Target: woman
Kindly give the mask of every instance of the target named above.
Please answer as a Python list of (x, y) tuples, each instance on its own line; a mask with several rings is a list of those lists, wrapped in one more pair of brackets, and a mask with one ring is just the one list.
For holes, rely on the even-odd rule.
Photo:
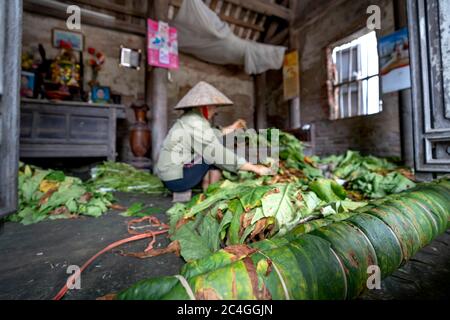
[(200, 82), (186, 94), (174, 109), (185, 110), (184, 114), (179, 118), (170, 130), (162, 145), (158, 161), (155, 168), (155, 172), (169, 190), (175, 193), (182, 193), (190, 190), (201, 182), (204, 191), (211, 184), (218, 182), (221, 178), (221, 169), (235, 172), (239, 170), (253, 172), (259, 175), (271, 175), (271, 169), (261, 165), (252, 164), (225, 147), (219, 140), (220, 135), (226, 135), (236, 130), (245, 128), (246, 124), (244, 120), (238, 120), (230, 126), (225, 128), (219, 133), (212, 128), (210, 122), (216, 113), (218, 107), (229, 106), (233, 104), (228, 98), (212, 86), (205, 82)]

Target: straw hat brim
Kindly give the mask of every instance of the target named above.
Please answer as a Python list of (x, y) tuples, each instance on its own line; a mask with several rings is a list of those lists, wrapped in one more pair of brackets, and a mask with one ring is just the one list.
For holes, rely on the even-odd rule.
[(232, 106), (233, 102), (227, 97), (217, 89), (211, 85), (207, 83), (202, 81), (192, 88), (179, 102), (175, 107), (176, 110), (196, 107), (207, 106), (216, 106), (221, 107)]

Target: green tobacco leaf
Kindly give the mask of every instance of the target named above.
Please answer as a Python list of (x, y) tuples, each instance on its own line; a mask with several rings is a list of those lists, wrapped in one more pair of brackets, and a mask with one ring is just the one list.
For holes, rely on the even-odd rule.
[(216, 219), (209, 214), (207, 214), (204, 218), (198, 229), (200, 237), (207, 240), (209, 249), (213, 252), (217, 251), (219, 248), (220, 241), (217, 235), (219, 232), (219, 224)]
[(52, 172), (48, 174), (45, 178), (47, 180), (55, 181), (59, 182), (63, 182), (64, 181), (66, 177), (64, 173), (65, 172), (59, 171), (52, 171)]
[(266, 193), (273, 189), (273, 187), (269, 186), (260, 186), (258, 187), (251, 187), (249, 188), (240, 195), (238, 196), (245, 211), (247, 212), (256, 207), (262, 206), (261, 205), (261, 200)]
[(70, 212), (73, 213), (77, 213), (78, 211), (78, 207), (77, 202), (73, 199), (71, 199), (65, 203), (65, 205)]
[(161, 180), (148, 172), (142, 170), (138, 170), (128, 164), (122, 163), (106, 162), (92, 169), (91, 174), (92, 178), (90, 184), (96, 189), (104, 189), (125, 192), (134, 192), (152, 194), (162, 194), (166, 192), (166, 190)]
[(86, 193), (86, 189), (79, 185), (62, 185), (57, 192), (53, 193), (48, 200), (48, 202), (41, 206), (40, 211), (44, 211), (50, 208), (57, 208), (61, 206), (66, 204), (69, 200), (78, 199), (84, 194)]
[(102, 214), (103, 213), (102, 208), (101, 208), (97, 206), (88, 206), (86, 212), (85, 211), (84, 215), (95, 217), (100, 217)]
[(19, 185), (19, 191), (21, 191), (23, 199), (25, 202), (29, 202), (33, 200), (33, 197), (34, 193), (39, 191), (39, 186), (43, 179), (48, 175), (49, 171), (44, 171), (40, 170), (42, 171), (36, 171), (34, 175), (30, 178), (25, 180), (22, 185)]
[(320, 178), (315, 180), (309, 184), (309, 188), (316, 193), (319, 198), (327, 203), (335, 201), (344, 200), (346, 197), (346, 192), (344, 188), (338, 184), (333, 180)]
[(203, 238), (194, 231), (195, 224), (192, 221), (179, 228), (176, 232), (171, 238), (174, 241), (178, 240), (180, 244), (181, 250), (181, 256), (187, 261), (203, 258), (211, 254), (212, 252), (209, 247), (208, 243), (208, 239)]
[(175, 228), (178, 221), (183, 218), (184, 215), (186, 210), (186, 206), (181, 203), (177, 203), (169, 209), (166, 213), (168, 215), (169, 219), (170, 230), (170, 234), (172, 234), (175, 232)]
[(239, 232), (241, 228), (241, 218), (244, 213), (245, 213), (244, 209), (242, 205), (238, 199), (236, 199), (231, 201), (229, 205), (229, 209), (232, 213), (233, 215), (228, 232), (228, 241), (227, 245), (234, 245), (239, 244), (240, 236), (239, 237)]
[(278, 186), (279, 192), (275, 193), (271, 193), (265, 196), (262, 200), (262, 207), (265, 217), (274, 217), (277, 223), (276, 224), (280, 234), (284, 234), (301, 218), (300, 215), (297, 215), (291, 198), (294, 193), (294, 184), (287, 184)]
[(245, 184), (236, 184), (229, 182), (224, 182), (221, 188), (221, 190), (208, 197), (204, 200), (195, 205), (188, 209), (185, 214), (185, 218), (189, 218), (194, 216), (200, 212), (209, 208), (219, 201), (228, 200), (235, 198), (239, 195), (248, 190), (249, 186)]
[(121, 214), (123, 216), (129, 217), (134, 216), (140, 212), (144, 209), (144, 203), (140, 202), (136, 202), (138, 203), (133, 203), (126, 211)]
[(21, 219), (21, 223), (24, 225), (28, 225), (36, 223), (41, 221), (45, 219), (47, 214), (43, 214), (36, 210), (30, 207), (26, 207), (26, 208), (19, 212), (18, 215)]
[(233, 218), (233, 214), (229, 209), (225, 214), (218, 228), (216, 237), (217, 236), (220, 240), (221, 241), (223, 241), (226, 235), (227, 231), (227, 229), (230, 225)]

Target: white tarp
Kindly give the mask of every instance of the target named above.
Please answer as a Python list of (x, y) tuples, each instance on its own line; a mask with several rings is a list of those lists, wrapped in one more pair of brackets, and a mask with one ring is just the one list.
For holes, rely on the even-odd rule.
[(246, 73), (251, 74), (257, 74), (262, 73), (270, 69), (280, 69), (282, 66), (286, 47), (268, 45), (242, 39), (234, 34), (227, 23), (223, 22), (202, 0), (184, 0), (182, 5), (178, 13), (173, 22), (178, 32), (178, 43), (180, 51), (191, 54), (202, 60), (217, 64), (227, 64), (244, 65)]

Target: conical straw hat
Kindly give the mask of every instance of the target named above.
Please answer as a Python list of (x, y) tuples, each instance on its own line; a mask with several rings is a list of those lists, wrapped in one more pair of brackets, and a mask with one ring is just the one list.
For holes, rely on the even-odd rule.
[(213, 86), (203, 81), (201, 81), (188, 92), (179, 102), (174, 109), (181, 109), (194, 107), (207, 106), (228, 106), (233, 105), (233, 102)]

